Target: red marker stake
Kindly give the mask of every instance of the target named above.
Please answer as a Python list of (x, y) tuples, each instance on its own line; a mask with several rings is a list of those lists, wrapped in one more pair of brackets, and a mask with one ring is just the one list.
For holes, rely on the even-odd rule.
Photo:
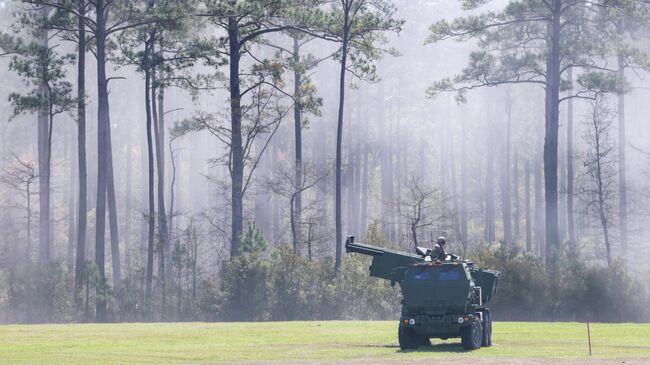
[(592, 354), (591, 338), (590, 331), (590, 323), (591, 322), (587, 321), (587, 328), (588, 336), (589, 352), (589, 356), (593, 355)]

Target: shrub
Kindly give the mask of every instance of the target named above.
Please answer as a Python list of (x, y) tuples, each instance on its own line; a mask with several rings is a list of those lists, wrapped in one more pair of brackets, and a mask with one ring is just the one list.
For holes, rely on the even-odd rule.
[(192, 317), (202, 321), (215, 321), (221, 318), (221, 312), (223, 296), (218, 287), (217, 283), (213, 280), (201, 280), (198, 284), (196, 300), (195, 298), (191, 309), (192, 313)]
[(490, 304), (494, 311), (494, 318), (500, 320), (506, 319), (511, 320), (539, 320), (545, 318), (549, 302), (548, 298), (549, 286), (549, 281), (546, 275), (541, 260), (531, 255), (519, 253), (515, 250), (508, 250), (503, 245), (496, 249), (486, 249), (479, 252), (476, 256), (476, 264), (501, 272), (501, 277), (498, 284), (497, 293)]
[(288, 249), (279, 249), (272, 254), (272, 283), (274, 294), (274, 302), (270, 317), (275, 320), (319, 319), (326, 318), (330, 301), (327, 295), (327, 285), (334, 277), (334, 272), (329, 262), (317, 261), (310, 261), (306, 258), (294, 255), (293, 251)]
[(0, 270), (0, 323), (6, 323), (8, 319), (7, 317), (9, 289), (8, 284), (8, 277), (7, 272)]
[(226, 320), (241, 321), (255, 321), (268, 320), (272, 299), (272, 294), (270, 282), (271, 267), (269, 262), (263, 259), (257, 254), (245, 254), (231, 259), (224, 267), (221, 274), (221, 288), (223, 295), (222, 318)]
[[(368, 277), (371, 258), (357, 254), (345, 255), (338, 273), (334, 273), (332, 259), (313, 261), (295, 255), (290, 249), (278, 249), (267, 255), (267, 243), (256, 227), (252, 226), (247, 229), (243, 239), (243, 254), (227, 263), (221, 273), (220, 290), (206, 283), (202, 284), (196, 310), (203, 315), (210, 313), (205, 319), (240, 320), (381, 319), (394, 319), (399, 315), (401, 294), (398, 286), (391, 287), (389, 281)], [(548, 273), (540, 258), (502, 246), (486, 248), (471, 256), (478, 265), (502, 272), (497, 294), (490, 304), (496, 320), (514, 320), (627, 321), (648, 320), (648, 311), (644, 305), (650, 298), (648, 293), (616, 263), (610, 268), (585, 264), (562, 259), (557, 273)], [(389, 248), (377, 224), (372, 224), (363, 241)]]
[(253, 223), (247, 227), (242, 236), (241, 243), (242, 255), (233, 258), (225, 264), (221, 273), (221, 290), (223, 295), (222, 314), (224, 319), (238, 321), (253, 321), (268, 320), (272, 299), (272, 295), (270, 278), (271, 268), (269, 261), (262, 258), (268, 246), (260, 230)]
[(643, 305), (646, 294), (640, 285), (623, 270), (623, 266), (616, 262), (609, 268), (605, 266), (593, 265), (564, 260), (558, 266), (560, 271), (551, 275), (545, 271), (543, 264), (539, 258), (500, 246), (496, 249), (485, 249), (478, 255), (477, 264), (502, 272), (497, 294), (490, 304), (494, 311), (495, 319), (504, 320), (546, 320), (618, 322), (623, 321), (643, 321), (649, 319), (647, 311)]
[(54, 322), (66, 322), (79, 320), (80, 316), (74, 305), (74, 298), (72, 294), (73, 276), (62, 263), (52, 263), (46, 266), (37, 264), (23, 265), (7, 274), (7, 294), (6, 315), (9, 321), (23, 323)]
[(394, 318), (400, 311), (401, 294), (398, 285), (391, 287), (389, 282), (376, 278), (369, 277), (368, 270), (371, 260), (367, 257), (355, 254), (349, 256), (344, 259), (339, 272), (335, 279), (329, 287), (329, 292), (338, 311), (338, 318), (349, 319), (383, 319)]

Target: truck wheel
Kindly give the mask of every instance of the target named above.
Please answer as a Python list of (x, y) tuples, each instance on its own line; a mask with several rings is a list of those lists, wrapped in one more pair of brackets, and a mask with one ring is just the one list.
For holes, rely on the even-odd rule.
[(484, 320), (483, 325), (483, 333), (482, 346), (484, 347), (488, 347), (492, 345), (492, 321), (490, 312), (486, 309), (483, 313)]
[(413, 349), (417, 349), (419, 345), (418, 341), (418, 337), (413, 329), (404, 327), (399, 325), (398, 334), (398, 338), (401, 351), (402, 350)]
[(480, 348), (483, 338), (483, 329), (479, 319), (476, 316), (472, 321), (471, 325), (467, 326), (461, 328), (461, 340), (463, 348), (467, 350), (472, 350)]

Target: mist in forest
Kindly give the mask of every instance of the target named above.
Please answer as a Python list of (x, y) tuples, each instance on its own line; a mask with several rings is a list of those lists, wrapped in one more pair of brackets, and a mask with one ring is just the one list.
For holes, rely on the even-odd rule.
[(367, 277), (368, 261), (346, 253), (342, 243), (348, 234), (365, 243), (412, 252), (416, 246), (432, 247), (439, 235), (448, 238), (447, 250), (504, 273), (494, 306), (497, 319), (636, 321), (650, 319), (644, 304), (650, 296), (639, 284), (648, 276), (650, 179), (649, 77), (650, 7), (640, 2), (618, 8), (596, 1), (466, 1), (405, 0), (267, 1), (4, 1), (0, 6), (0, 323), (108, 321), (363, 319), (394, 318), (399, 312), (399, 290)]

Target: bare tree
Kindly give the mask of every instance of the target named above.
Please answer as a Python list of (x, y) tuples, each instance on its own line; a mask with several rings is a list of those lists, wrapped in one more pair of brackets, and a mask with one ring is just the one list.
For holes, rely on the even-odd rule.
[[(235, 179), (233, 175), (236, 164), (243, 164), (237, 170), (241, 169), (241, 189), (237, 188), (239, 198), (243, 198), (248, 190), (253, 184), (254, 172), (261, 162), (261, 158), (269, 146), (272, 138), (277, 132), (281, 122), (291, 109), (291, 105), (284, 104), (284, 95), (276, 83), (281, 81), (270, 76), (275, 70), (271, 67), (260, 67), (255, 71), (259, 79), (245, 91), (251, 95), (238, 101), (240, 107), (238, 120), (240, 121), (237, 144), (241, 144), (241, 160), (235, 159), (233, 149), (233, 136), (228, 115), (201, 112), (195, 114), (191, 120), (184, 121), (184, 128), (195, 131), (206, 130), (225, 145), (225, 152), (221, 155), (212, 160), (215, 164), (227, 166), (231, 182)], [(231, 244), (231, 256), (239, 253), (232, 252), (232, 247), (239, 249), (239, 244), (233, 244), (235, 231), (239, 232), (241, 230), (230, 227), (231, 234), (228, 229), (209, 217), (210, 224), (221, 233)], [(236, 202), (230, 200), (230, 204), (241, 204)], [(240, 236), (235, 240), (239, 242)]]
[(26, 224), (26, 228), (27, 234), (25, 252), (25, 260), (29, 262), (31, 254), (31, 233), (32, 231), (31, 224), (33, 212), (31, 206), (32, 186), (35, 180), (38, 179), (38, 174), (33, 162), (24, 160), (16, 155), (12, 155), (13, 164), (4, 170), (3, 174), (0, 178), (0, 182), (17, 191), (25, 196)]
[(611, 232), (615, 216), (615, 207), (617, 196), (617, 163), (616, 148), (610, 134), (614, 116), (608, 107), (604, 96), (599, 96), (592, 102), (589, 118), (586, 124), (587, 128), (583, 134), (583, 138), (589, 149), (581, 157), (585, 169), (580, 194), (586, 204), (587, 212), (594, 215), (598, 222), (602, 231), (608, 266), (611, 266), (612, 260), (611, 248), (612, 244)]
[[(301, 214), (298, 210), (296, 201), (299, 197), (304, 198), (303, 194), (315, 186), (328, 176), (330, 171), (329, 169), (323, 169), (319, 170), (310, 166), (303, 161), (301, 166), (300, 177), (296, 180), (295, 172), (288, 168), (281, 167), (276, 179), (271, 179), (266, 183), (269, 190), (289, 200), (289, 213), (293, 250), (295, 254), (300, 255), (301, 246), (303, 245), (302, 239), (305, 222), (302, 221)], [(307, 205), (301, 206), (301, 210), (308, 210), (316, 205), (316, 200), (306, 201)], [(311, 237), (311, 231), (309, 231), (307, 237)]]
[(424, 229), (434, 227), (436, 231), (445, 231), (449, 230), (451, 217), (447, 213), (445, 199), (439, 189), (425, 184), (419, 179), (412, 175), (409, 180), (407, 190), (404, 198), (398, 199), (396, 202), (398, 214), (404, 219), (405, 223), (408, 227), (413, 243), (413, 250), (419, 245), (418, 235)]

